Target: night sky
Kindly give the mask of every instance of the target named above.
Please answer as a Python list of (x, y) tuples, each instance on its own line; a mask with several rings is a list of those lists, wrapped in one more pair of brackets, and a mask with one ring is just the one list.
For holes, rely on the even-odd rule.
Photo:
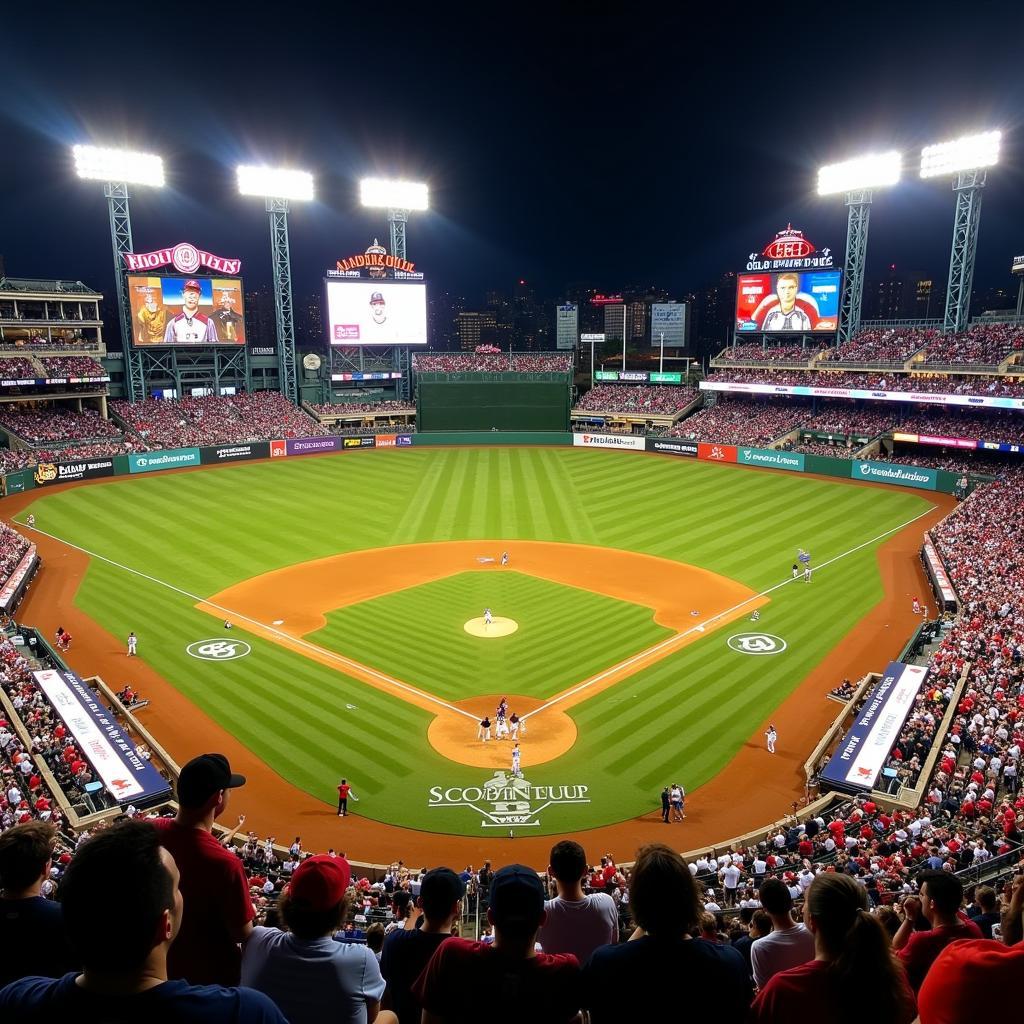
[(10, 276), (79, 278), (109, 294), (113, 282), (106, 208), (100, 185), (76, 180), (67, 147), (76, 142), (127, 145), (164, 156), (169, 188), (135, 191), (132, 208), (135, 248), (140, 252), (186, 240), (220, 255), (242, 258), (247, 287), (269, 281), (269, 236), (262, 202), (237, 196), (233, 169), (240, 161), (291, 164), (314, 172), (319, 200), (294, 210), (290, 221), (295, 294), (318, 292), (323, 269), (387, 233), (383, 212), (358, 207), (357, 178), (374, 173), (430, 182), (433, 210), (409, 224), (409, 254), (433, 286), (479, 299), (524, 277), (547, 299), (575, 281), (610, 289), (652, 283), (679, 295), (737, 269), (789, 221), (842, 258), (845, 234), (843, 198), (814, 196), (816, 166), (877, 148), (902, 148), (911, 165), (900, 188), (876, 195), (869, 246), (869, 275), (892, 263), (946, 277), (954, 201), (948, 182), (916, 180), (918, 147), (976, 129), (1004, 130), (1003, 159), (986, 188), (975, 286), (1009, 285), (1010, 257), (1024, 249), (1024, 14), (1019, 3), (973, 3), (977, 28), (961, 28), (952, 3), (882, 5), (776, 5), (685, 5), (688, 14), (659, 15), (643, 4), (554, 6), (538, 16), (517, 7), (379, 4), (279, 5), (271, 15), (252, 5), (126, 5), (120, 22), (98, 5), (20, 5), (6, 12), (0, 43), (0, 134), (4, 186), (0, 244)]

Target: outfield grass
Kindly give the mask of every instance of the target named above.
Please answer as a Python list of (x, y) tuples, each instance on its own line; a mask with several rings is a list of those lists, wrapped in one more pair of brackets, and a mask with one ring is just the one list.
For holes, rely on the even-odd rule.
[[(576, 746), (558, 761), (532, 768), (524, 745), (524, 767), (533, 784), (587, 784), (591, 804), (549, 810), (534, 833), (547, 834), (620, 820), (651, 809), (664, 782), (677, 778), (691, 790), (714, 775), (766, 717), (882, 595), (873, 539), (927, 511), (928, 501), (913, 493), (626, 453), (524, 448), (394, 451), (300, 458), (95, 484), (39, 497), (20, 517), (34, 512), (38, 528), (180, 589), (173, 590), (95, 558), (75, 601), (116, 637), (138, 632), (142, 657), (289, 781), (329, 802), (339, 772), (358, 782), (361, 814), (433, 831), (479, 834), (479, 815), (427, 807), (430, 786), (479, 786), (490, 773), (451, 763), (434, 752), (425, 739), (430, 714), (257, 637), (250, 657), (222, 664), (197, 661), (184, 653), (187, 643), (219, 635), (219, 626), (193, 602), (262, 572), (351, 550), (454, 539), (536, 539), (624, 548), (702, 566), (762, 591), (787, 577), (798, 545), (811, 551), (817, 564), (864, 544), (862, 549), (821, 571), (811, 586), (789, 585), (774, 593), (758, 626), (787, 640), (788, 650), (768, 658), (739, 655), (725, 645), (730, 628), (709, 635), (572, 710), (580, 730)], [(419, 607), (419, 622), (375, 634), (373, 643), (392, 664), (428, 664), (438, 648), (430, 627), (451, 613), (442, 589)], [(577, 680), (587, 676), (594, 640), (573, 633), (565, 643), (566, 664)], [(344, 632), (365, 613), (354, 607), (331, 616), (323, 636), (363, 661)], [(457, 657), (458, 676), (478, 693), (485, 662)], [(524, 631), (522, 659), (542, 661), (543, 632)], [(629, 618), (633, 650), (648, 646), (646, 622)], [(494, 677), (485, 692), (516, 691), (523, 683)], [(578, 594), (566, 587), (568, 616)], [(416, 602), (424, 596), (411, 591), (401, 600)]]
[[(545, 698), (671, 635), (672, 631), (654, 622), (652, 609), (507, 570), (500, 573), (465, 572), (329, 613), (326, 627), (306, 637), (312, 642), (342, 653), (450, 701), (499, 691)], [(513, 617), (520, 629), (510, 636), (492, 640), (468, 635), (463, 627), (466, 620), (481, 615), (484, 607), (491, 607), (495, 616)]]

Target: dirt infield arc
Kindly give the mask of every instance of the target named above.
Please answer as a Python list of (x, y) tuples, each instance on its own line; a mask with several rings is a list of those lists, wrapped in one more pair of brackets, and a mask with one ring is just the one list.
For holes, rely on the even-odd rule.
[[(196, 606), (219, 619), (230, 609), (240, 627), (354, 677), (435, 714), (427, 736), (436, 750), (448, 759), (477, 767), (505, 768), (508, 750), (475, 741), (475, 722), (494, 709), (499, 695), (486, 694), (449, 704), (417, 688), (414, 680), (399, 680), (303, 639), (326, 624), (327, 612), (467, 571), (486, 573), (515, 571), (653, 609), (655, 621), (673, 631), (674, 636), (544, 700), (509, 693), (512, 707), (525, 717), (543, 716), (530, 726), (530, 764), (540, 764), (564, 754), (576, 740), (576, 725), (566, 712), (573, 706), (712, 631), (749, 614), (769, 600), (737, 582), (696, 566), (624, 550), (586, 545), (500, 539), (417, 544), (352, 552), (282, 568), (233, 585)], [(491, 552), (512, 551), (510, 569), (479, 560)]]
[[(802, 762), (834, 715), (835, 706), (822, 698), (843, 675), (853, 678), (879, 667), (896, 654), (920, 620), (911, 613), (909, 596), (927, 591), (928, 585), (917, 557), (922, 533), (946, 516), (956, 504), (950, 496), (929, 494), (934, 510), (879, 545), (877, 560), (886, 596), (843, 639), (771, 715), (779, 733), (778, 753), (767, 772), (760, 726), (734, 758), (713, 780), (689, 795), (686, 824), (663, 830), (655, 794), (648, 815), (573, 834), (593, 855), (606, 850), (625, 860), (645, 841), (668, 841), (680, 849), (695, 849), (716, 843), (784, 815), (803, 792)], [(342, 850), (356, 860), (387, 863), (402, 857), (409, 864), (480, 863), (485, 856), (499, 863), (513, 860), (544, 866), (552, 840), (441, 835), (382, 823), (353, 814), (339, 821), (327, 792), (321, 800), (287, 783), (219, 723), (207, 716), (142, 659), (132, 665), (132, 682), (153, 701), (141, 715), (146, 724), (180, 763), (209, 749), (225, 752), (235, 769), (249, 776), (247, 786), (235, 793), (232, 810), (247, 814), (247, 825), (266, 835), (302, 834), (306, 848)], [(123, 640), (111, 635), (77, 607), (73, 600), (90, 562), (87, 554), (45, 536), (35, 536), (44, 566), (17, 615), (50, 636), (61, 623), (77, 637), (67, 661), (82, 676), (99, 675), (114, 683), (122, 681), (125, 665)], [(39, 494), (28, 492), (4, 498), (3, 509), (7, 520), (32, 503)], [(52, 494), (80, 484), (51, 486)], [(772, 471), (745, 467), (741, 472), (760, 473)], [(850, 486), (879, 486), (858, 481)]]

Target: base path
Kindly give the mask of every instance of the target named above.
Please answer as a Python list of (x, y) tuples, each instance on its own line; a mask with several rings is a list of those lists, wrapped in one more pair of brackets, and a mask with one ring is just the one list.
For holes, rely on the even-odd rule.
[[(218, 723), (203, 713), (141, 658), (127, 662), (123, 638), (115, 638), (77, 607), (73, 599), (90, 561), (86, 555), (56, 540), (33, 534), (44, 565), (17, 615), (49, 637), (62, 624), (76, 637), (67, 661), (82, 676), (101, 675), (113, 686), (129, 680), (153, 702), (139, 716), (180, 763), (204, 751), (222, 751), (249, 782), (232, 797), (232, 811), (247, 814), (247, 825), (263, 835), (302, 835), (306, 848), (342, 850), (354, 861), (387, 863), (400, 858), (410, 865), (447, 863), (456, 867), (490, 858), (497, 865), (517, 860), (543, 869), (555, 837), (503, 839), (497, 836), (465, 837), (435, 834), (388, 825), (351, 813), (344, 820), (336, 817), (336, 807), (287, 783)], [(949, 495), (929, 494), (935, 509), (880, 545), (877, 557), (885, 595), (771, 715), (780, 736), (774, 757), (764, 751), (763, 722), (733, 759), (713, 780), (689, 794), (686, 822), (663, 829), (657, 793), (652, 792), (650, 814), (588, 831), (565, 834), (581, 842), (593, 858), (608, 850), (620, 861), (631, 860), (639, 844), (654, 841), (668, 842), (678, 850), (695, 850), (726, 840), (786, 815), (804, 792), (803, 762), (835, 715), (835, 705), (824, 698), (842, 677), (856, 678), (879, 669), (898, 653), (921, 619), (910, 611), (910, 597), (931, 591), (917, 557), (923, 533), (947, 515), (957, 503)], [(41, 496), (29, 491), (4, 498), (0, 507), (7, 520)], [(47, 495), (82, 484), (50, 486)]]
[[(231, 586), (196, 606), (219, 619), (230, 612), (237, 626), (336, 669), (435, 714), (427, 737), (437, 751), (451, 760), (476, 767), (506, 768), (509, 754), (504, 744), (476, 741), (476, 723), (495, 708), (498, 696), (480, 695), (448, 704), (417, 688), (415, 679), (399, 680), (304, 638), (324, 626), (330, 611), (464, 572), (497, 573), (514, 571), (653, 609), (655, 621), (672, 630), (674, 635), (544, 700), (510, 695), (510, 708), (521, 716), (544, 715), (530, 742), (530, 765), (542, 764), (564, 754), (576, 742), (576, 725), (566, 712), (574, 706), (710, 632), (750, 613), (769, 601), (749, 588), (706, 569), (645, 554), (598, 546), (505, 539), (403, 545), (345, 553), (268, 572)], [(518, 628), (512, 620), (496, 618), (488, 628), (481, 617), (465, 624), (464, 629), (481, 638), (497, 640)], [(509, 550), (512, 564), (502, 567), (489, 553)]]

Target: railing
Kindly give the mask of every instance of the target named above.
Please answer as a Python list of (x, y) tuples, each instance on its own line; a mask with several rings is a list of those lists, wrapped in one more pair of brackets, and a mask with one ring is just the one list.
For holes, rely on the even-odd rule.
[(1011, 851), (956, 872), (957, 877), (961, 879), (965, 887), (983, 882), (998, 876), (1024, 862), (1024, 846), (1018, 844)]

